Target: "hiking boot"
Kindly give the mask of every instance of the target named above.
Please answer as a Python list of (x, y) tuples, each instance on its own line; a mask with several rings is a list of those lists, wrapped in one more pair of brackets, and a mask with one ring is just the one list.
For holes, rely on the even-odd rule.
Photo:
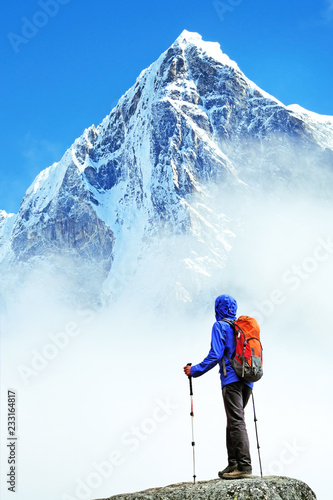
[(229, 465), (224, 469), (223, 470), (218, 472), (218, 475), (221, 479), (223, 475), (223, 474), (232, 472), (236, 470), (237, 468), (237, 464), (233, 465)]
[(235, 470), (231, 472), (227, 472), (222, 475), (222, 478), (225, 479), (234, 479), (251, 478), (252, 476), (252, 472), (248, 471), (244, 471), (236, 469)]

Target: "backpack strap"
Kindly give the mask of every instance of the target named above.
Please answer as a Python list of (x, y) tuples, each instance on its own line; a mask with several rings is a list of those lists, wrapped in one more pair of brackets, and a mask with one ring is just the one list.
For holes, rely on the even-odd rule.
[(227, 318), (223, 318), (219, 321), (223, 321), (227, 323), (234, 328), (234, 325), (235, 321), (233, 320), (231, 320)]
[[(226, 356), (231, 364), (231, 360), (230, 358), (226, 353), (222, 358), (222, 367), (224, 376), (226, 377), (227, 373), (226, 368), (224, 356)], [(234, 321), (232, 320), (230, 320), (226, 318), (223, 318), (223, 319), (219, 321), (223, 321), (229, 324), (233, 329), (235, 332)]]
[(224, 357), (223, 355), (222, 360), (222, 364), (223, 374), (225, 378), (227, 374), (226, 370), (226, 367)]
[[(227, 373), (226, 368), (224, 356), (222, 358), (222, 367), (224, 376), (226, 377)], [(225, 356), (227, 357), (231, 365), (231, 360), (229, 356), (226, 354)]]

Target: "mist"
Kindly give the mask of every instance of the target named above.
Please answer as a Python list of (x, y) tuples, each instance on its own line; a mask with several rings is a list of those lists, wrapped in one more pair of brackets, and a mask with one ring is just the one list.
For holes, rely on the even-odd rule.
[[(135, 273), (117, 270), (106, 283), (104, 293), (113, 291), (113, 300), (99, 305), (72, 306), (66, 303), (63, 278), (49, 277), (46, 281), (33, 273), (9, 300), (1, 321), (1, 420), (7, 422), (7, 389), (17, 393), (17, 500), (79, 500), (104, 498), (116, 494), (193, 480), (189, 389), (182, 367), (189, 362), (200, 363), (209, 351), (215, 297), (223, 292), (233, 295), (238, 303), (238, 314), (254, 315), (260, 324), (264, 354), (264, 378), (254, 388), (262, 464), (265, 475), (289, 476), (303, 480), (314, 490), (319, 500), (328, 500), (329, 454), (332, 443), (330, 424), (333, 407), (330, 392), (332, 370), (329, 358), (332, 325), (331, 308), (333, 264), (332, 203), (312, 196), (242, 198), (218, 191), (212, 186), (204, 195), (200, 194), (192, 203), (193, 231), (187, 236), (162, 237), (142, 255)], [(217, 366), (204, 376), (193, 380), (197, 480), (212, 479), (227, 463), (225, 444), (225, 418)], [(252, 410), (250, 402), (246, 411), (254, 474), (260, 475)], [(1, 470), (8, 470), (7, 425), (2, 425)], [(7, 484), (3, 481), (1, 495), (8, 499)]]

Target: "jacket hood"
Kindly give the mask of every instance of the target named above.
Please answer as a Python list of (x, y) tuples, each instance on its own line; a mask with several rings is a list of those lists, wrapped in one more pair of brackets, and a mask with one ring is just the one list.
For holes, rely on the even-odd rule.
[(232, 296), (228, 295), (221, 295), (216, 298), (215, 305), (215, 315), (217, 322), (225, 318), (232, 320), (236, 320), (237, 306), (237, 302)]

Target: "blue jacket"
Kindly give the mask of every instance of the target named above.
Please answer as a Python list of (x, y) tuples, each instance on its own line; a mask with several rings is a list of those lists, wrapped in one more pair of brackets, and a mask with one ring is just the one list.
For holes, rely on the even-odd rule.
[[(215, 313), (216, 321), (213, 326), (212, 330), (211, 347), (207, 357), (200, 363), (191, 367), (191, 375), (194, 377), (199, 377), (214, 367), (219, 363), (221, 383), (222, 387), (233, 382), (240, 381), (227, 356), (232, 357), (236, 347), (236, 342), (233, 329), (229, 324), (221, 320), (225, 318), (232, 320), (236, 320), (237, 304), (235, 299), (229, 295), (220, 295), (215, 302)], [(224, 375), (222, 361), (224, 355), (226, 370), (226, 376)], [(250, 387), (253, 388), (253, 383), (244, 382)]]

